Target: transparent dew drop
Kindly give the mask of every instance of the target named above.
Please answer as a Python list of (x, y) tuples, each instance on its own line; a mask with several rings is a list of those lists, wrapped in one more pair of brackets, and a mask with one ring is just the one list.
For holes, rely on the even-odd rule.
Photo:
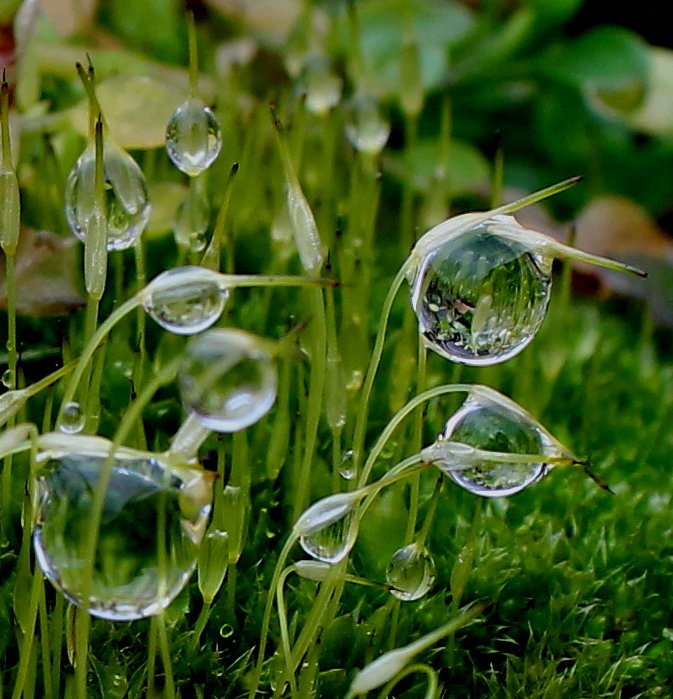
[(509, 232), (525, 231), (512, 216), (499, 215), (471, 226), (460, 226), (457, 216), (455, 229), (444, 236), (428, 232), (432, 245), (420, 241), (412, 255), (418, 259), (410, 271), (411, 303), (419, 321), (419, 328), (428, 347), (452, 361), (472, 365), (489, 365), (504, 361), (520, 352), (531, 341), (544, 319), (550, 295), (552, 258), (537, 252), (523, 237), (509, 236)]
[(351, 512), (341, 518), (309, 534), (300, 537), (299, 542), (305, 552), (317, 560), (326, 563), (333, 564), (342, 560), (350, 551), (352, 547), (351, 534), (351, 529), (353, 522), (353, 513)]
[(356, 474), (353, 461), (353, 450), (349, 449), (343, 453), (339, 470), (340, 474), (344, 479), (348, 480), (352, 480)]
[(206, 196), (201, 192), (190, 191), (178, 209), (174, 229), (175, 240), (178, 245), (193, 252), (202, 252), (208, 243), (206, 235), (210, 222), (210, 207)]
[(1, 381), (4, 386), (9, 389), (13, 389), (15, 385), (15, 373), (12, 369), (7, 369), (2, 373)]
[[(130, 155), (112, 143), (106, 141), (104, 148), (104, 184), (107, 219), (107, 250), (122, 250), (131, 247), (139, 238), (147, 223), (150, 213), (150, 206), (145, 178), (140, 168)], [(95, 207), (95, 148), (91, 143), (78, 159), (68, 176), (65, 193), (65, 213), (69, 226), (76, 237), (84, 242)]]
[(460, 464), (460, 456), (445, 462), (439, 461), (435, 464), (459, 485), (472, 493), (485, 497), (502, 497), (512, 495), (537, 482), (548, 472), (549, 468), (544, 460), (545, 456), (560, 457), (564, 452), (551, 436), (519, 406), (503, 396), (479, 387), (472, 390), (463, 404), (448, 420), (439, 438), (469, 445), (483, 450), (516, 454), (540, 454), (540, 462), (531, 464), (485, 461), (475, 464), (472, 456), (467, 464)]
[(166, 133), (166, 150), (171, 160), (178, 169), (192, 177), (198, 175), (210, 167), (218, 156), (222, 145), (222, 139), (220, 126), (216, 117), (203, 101), (190, 97), (174, 111), (168, 123)]
[(68, 434), (77, 434), (83, 430), (85, 422), (85, 415), (79, 403), (75, 401), (71, 401), (62, 408), (58, 425), (58, 429), (63, 433)]
[(331, 564), (342, 560), (349, 552), (354, 544), (353, 530), (354, 524), (354, 507), (364, 495), (360, 492), (354, 491), (347, 493), (337, 493), (319, 500), (305, 510), (294, 525), (294, 532), (299, 538), (299, 542), (305, 552), (317, 560)]
[(234, 329), (215, 329), (194, 338), (187, 346), (179, 373), (179, 383), (182, 399), (186, 408), (194, 412), (205, 427), (220, 432), (234, 432), (245, 428), (256, 422), (268, 412), (275, 401), (277, 390), (277, 372), (272, 358), (261, 340), (246, 332)]
[(348, 105), (348, 120), (345, 127), (345, 134), (350, 144), (358, 151), (371, 155), (377, 155), (384, 148), (390, 133), (390, 125), (382, 116), (379, 104), (375, 97), (368, 95), (355, 95)]
[(198, 508), (191, 507), (188, 514), (183, 511), (181, 493), (193, 479), (191, 475), (188, 482), (156, 458), (124, 452), (115, 455), (110, 481), (106, 493), (90, 585), (84, 585), (93, 496), (101, 471), (108, 457), (107, 451), (74, 450), (41, 455), (37, 481), (36, 508), (33, 542), (37, 562), (42, 571), (69, 601), (85, 609), (92, 615), (114, 621), (132, 620), (156, 614), (168, 606), (185, 585), (196, 564), (198, 548), (210, 510), (210, 489)]
[(186, 266), (166, 271), (155, 278), (145, 289), (142, 304), (146, 312), (164, 329), (179, 335), (189, 335), (199, 333), (213, 325), (219, 319), (229, 294), (229, 289), (222, 284), (218, 275), (210, 270), (195, 266)]
[(396, 550), (388, 564), (386, 571), (386, 582), (392, 587), (390, 591), (393, 596), (404, 601), (413, 601), (421, 598), (429, 591), (435, 581), (436, 573), (436, 566), (432, 556), (425, 546), (417, 543), (413, 543)]

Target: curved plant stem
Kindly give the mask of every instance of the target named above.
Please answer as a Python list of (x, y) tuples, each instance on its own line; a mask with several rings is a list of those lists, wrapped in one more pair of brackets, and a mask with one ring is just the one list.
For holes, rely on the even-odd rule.
[[(409, 264), (407, 260), (400, 268), (390, 287), (383, 306), (376, 339), (367, 371), (361, 395), (355, 424), (353, 440), (353, 462), (354, 476), (358, 474), (362, 458), (369, 407), (373, 385), (382, 354), (388, 319), (396, 296), (405, 278)], [(362, 477), (358, 483), (363, 484)]]

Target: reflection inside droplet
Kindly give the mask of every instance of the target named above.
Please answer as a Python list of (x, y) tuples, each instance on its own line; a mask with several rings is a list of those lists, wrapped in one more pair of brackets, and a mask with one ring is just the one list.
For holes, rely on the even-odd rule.
[(434, 560), (431, 554), (422, 544), (412, 543), (395, 551), (388, 564), (386, 571), (386, 581), (391, 587), (390, 593), (402, 601), (411, 601), (419, 599), (425, 595), (433, 585), (436, 575), (436, 568)]
[[(187, 581), (196, 564), (198, 548), (210, 509), (210, 499), (195, 503), (185, 496), (192, 490), (186, 481), (155, 458), (134, 457), (125, 452), (115, 456), (109, 484), (105, 496), (101, 523), (90, 585), (84, 583), (94, 491), (108, 454), (92, 451), (75, 451), (55, 456), (43, 454), (37, 480), (36, 509), (33, 537), (36, 559), (42, 571), (69, 600), (95, 616), (111, 620), (132, 620), (158, 613), (172, 601)], [(209, 494), (209, 487), (202, 492)]]
[(72, 400), (62, 408), (58, 425), (58, 429), (62, 432), (68, 434), (75, 434), (83, 430), (85, 421), (85, 415), (79, 403)]
[(201, 423), (210, 429), (222, 432), (234, 432), (245, 428), (256, 422), (268, 412), (274, 403), (277, 391), (277, 374), (273, 360), (259, 339), (245, 332), (233, 329), (219, 329), (210, 331), (192, 340), (186, 350), (179, 374), (179, 384), (184, 405), (197, 415)]
[(177, 268), (164, 272), (153, 280), (147, 288), (143, 303), (144, 309), (160, 326), (172, 333), (184, 335), (200, 333), (217, 321), (221, 314), (230, 291), (220, 283), (218, 275), (204, 268), (190, 266)]
[(543, 456), (559, 456), (560, 452), (544, 429), (514, 403), (502, 397), (488, 397), (476, 390), (470, 394), (461, 407), (447, 422), (440, 438), (477, 447), (483, 450), (516, 454), (540, 454), (541, 462), (531, 464), (521, 464), (487, 461), (461, 469), (459, 461), (437, 462), (437, 466), (450, 475), (456, 483), (472, 493), (486, 497), (503, 497), (517, 493), (540, 479), (548, 470)]
[[(110, 142), (106, 142), (103, 155), (105, 208), (107, 219), (107, 250), (122, 250), (131, 247), (138, 239), (146, 225), (150, 214), (150, 206), (145, 178), (140, 168), (130, 155)], [(74, 235), (82, 241), (86, 240), (95, 206), (95, 148), (91, 143), (78, 159), (68, 176), (65, 193), (65, 212), (67, 221)]]
[(425, 252), (410, 272), (411, 302), (427, 345), (442, 356), (457, 362), (475, 365), (488, 365), (503, 361), (521, 351), (532, 339), (543, 321), (549, 300), (552, 260), (533, 251), (526, 242), (506, 235), (507, 227), (522, 227), (510, 216), (496, 216), (457, 234), (438, 239), (436, 245)]
[(167, 125), (166, 138), (166, 149), (171, 160), (178, 169), (190, 176), (196, 176), (211, 166), (219, 154), (222, 143), (221, 131), (219, 123), (213, 112), (201, 100), (191, 97), (175, 109)]

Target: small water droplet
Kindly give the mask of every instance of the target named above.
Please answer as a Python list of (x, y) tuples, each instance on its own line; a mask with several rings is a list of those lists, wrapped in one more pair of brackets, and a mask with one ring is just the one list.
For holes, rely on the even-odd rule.
[(397, 550), (391, 558), (386, 570), (386, 581), (394, 589), (390, 590), (391, 594), (402, 601), (411, 601), (419, 599), (425, 595), (433, 585), (436, 575), (436, 567), (433, 557), (425, 547), (417, 543), (412, 543)]
[(15, 386), (15, 373), (12, 369), (8, 369), (3, 372), (1, 380), (4, 386), (9, 389), (13, 389)]
[(324, 115), (337, 105), (341, 97), (342, 87), (342, 80), (331, 70), (329, 60), (323, 56), (314, 56), (304, 65), (303, 80), (303, 86), (306, 93), (306, 106), (309, 111), (320, 115)]
[(452, 228), (445, 228), (443, 232), (433, 228), (420, 240), (412, 254), (418, 261), (409, 274), (412, 305), (427, 346), (450, 360), (471, 365), (489, 365), (501, 362), (517, 354), (531, 341), (544, 319), (550, 295), (552, 259), (537, 253), (525, 239), (517, 234), (524, 230), (512, 216), (495, 216), (474, 225), (462, 225), (458, 216)]
[(218, 156), (222, 145), (222, 140), (219, 122), (213, 112), (201, 100), (191, 97), (175, 109), (168, 123), (166, 134), (166, 147), (168, 155), (176, 167), (186, 174), (193, 177), (208, 169)]
[(234, 629), (231, 624), (225, 623), (219, 628), (219, 633), (222, 638), (228, 638), (232, 636)]
[(207, 241), (206, 235), (210, 221), (210, 207), (206, 196), (201, 192), (190, 191), (178, 209), (174, 230), (175, 240), (179, 246), (187, 248), (193, 252), (200, 252), (206, 247)]
[(147, 313), (164, 329), (176, 334), (186, 335), (200, 333), (217, 321), (221, 314), (230, 291), (223, 286), (217, 274), (207, 269), (195, 266), (188, 266), (169, 270), (159, 275), (149, 284), (144, 293), (143, 306)]
[(244, 331), (233, 329), (216, 329), (194, 338), (187, 346), (179, 374), (179, 385), (184, 405), (198, 416), (203, 425), (213, 430), (221, 432), (234, 432), (245, 428), (256, 422), (268, 412), (275, 401), (277, 390), (277, 373), (274, 363), (262, 340)]
[[(209, 498), (188, 514), (183, 511), (180, 496), (187, 482), (184, 472), (178, 475), (160, 461), (143, 453), (123, 449), (115, 454), (110, 480), (105, 495), (101, 525), (90, 584), (85, 587), (83, 577), (92, 513), (92, 500), (101, 472), (109, 458), (109, 446), (98, 451), (90, 448), (92, 438), (71, 436), (73, 451), (65, 453), (61, 445), (56, 456), (46, 451), (39, 456), (40, 469), (37, 480), (37, 502), (33, 538), (36, 560), (42, 571), (69, 601), (85, 609), (92, 615), (110, 620), (132, 620), (156, 614), (168, 606), (183, 588), (196, 565), (198, 548), (210, 510)], [(195, 469), (189, 476), (189, 482), (201, 476)], [(164, 533), (161, 538), (158, 533), (163, 527)]]
[(344, 479), (348, 480), (352, 480), (356, 474), (354, 466), (353, 457), (353, 450), (349, 449), (343, 453), (341, 463), (339, 470), (340, 474)]
[(503, 497), (515, 494), (537, 481), (548, 472), (548, 467), (543, 456), (558, 456), (561, 452), (549, 434), (521, 408), (512, 401), (492, 391), (486, 393), (483, 388), (473, 390), (460, 408), (449, 419), (440, 438), (462, 443), (488, 451), (527, 454), (540, 454), (540, 463), (526, 464), (503, 463), (486, 461), (458, 469), (459, 457), (454, 461), (436, 463), (439, 468), (450, 475), (457, 484), (475, 494), (485, 497)]
[[(138, 239), (146, 225), (150, 214), (150, 208), (145, 178), (140, 168), (130, 155), (110, 142), (106, 142), (104, 149), (104, 181), (107, 222), (107, 250), (122, 250), (131, 247)], [(69, 174), (65, 194), (65, 212), (67, 221), (74, 235), (82, 241), (86, 239), (95, 206), (95, 148), (91, 143), (78, 159)]]
[(377, 155), (384, 148), (390, 133), (390, 125), (382, 116), (378, 101), (371, 95), (357, 95), (350, 101), (348, 109), (349, 114), (345, 129), (346, 136), (351, 145), (358, 151), (372, 155)]
[(63, 406), (58, 427), (60, 431), (66, 434), (75, 434), (81, 432), (84, 427), (85, 417), (80, 405), (78, 402), (72, 401)]

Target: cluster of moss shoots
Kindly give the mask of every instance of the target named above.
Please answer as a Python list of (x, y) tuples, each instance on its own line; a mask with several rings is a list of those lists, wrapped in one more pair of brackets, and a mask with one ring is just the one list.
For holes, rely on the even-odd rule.
[[(266, 597), (255, 664), (245, 680), (251, 698), (271, 679), (276, 695), (308, 696), (298, 675), (303, 663), (314, 663), (318, 633), (336, 612), (345, 585), (375, 586), (402, 602), (418, 601), (431, 591), (438, 572), (428, 543), (438, 502), (449, 495), (443, 477), (481, 498), (505, 498), (528, 488), (559, 466), (585, 464), (518, 404), (488, 386), (452, 383), (425, 387), (425, 353), (428, 349), (453, 363), (489, 367), (519, 354), (533, 339), (545, 317), (550, 297), (553, 259), (579, 260), (639, 275), (639, 270), (571, 248), (519, 224), (514, 213), (578, 182), (576, 177), (490, 211), (461, 214), (441, 222), (419, 238), (391, 285), (383, 305), (376, 342), (361, 380), (346, 460), (341, 461), (346, 413), (346, 381), (336, 329), (334, 299), (340, 284), (325, 269), (325, 246), (297, 174), (295, 158), (282, 125), (273, 111), (276, 142), (283, 168), (288, 220), (305, 276), (222, 273), (220, 260), (224, 226), (220, 218), (210, 241), (199, 180), (218, 157), (223, 139), (216, 116), (199, 97), (195, 84), (166, 127), (166, 149), (173, 164), (190, 178), (190, 191), (180, 215), (187, 221), (176, 242), (192, 263), (164, 271), (100, 320), (98, 307), (107, 287), (108, 254), (131, 248), (139, 255), (150, 206), (143, 172), (131, 156), (111, 141), (96, 96), (93, 67), (76, 66), (90, 103), (90, 140), (68, 176), (64, 211), (72, 233), (82, 241), (87, 305), (83, 344), (79, 357), (33, 385), (18, 388), (13, 267), (19, 231), (19, 190), (9, 140), (7, 83), (2, 88), (1, 244), (6, 257), (9, 325), (7, 391), (0, 397), (1, 449), (5, 461), (2, 504), (7, 518), (13, 456), (29, 452), (31, 469), (24, 525), (32, 527), (32, 545), (38, 569), (76, 610), (74, 625), (75, 694), (87, 698), (90, 615), (114, 622), (153, 617), (153, 644), (161, 647), (166, 693), (174, 692), (163, 616), (197, 568), (203, 606), (189, 648), (194, 653), (229, 564), (232, 570), (243, 550), (250, 472), (232, 473), (228, 486), (199, 464), (199, 449), (213, 432), (240, 434), (266, 416), (280, 399), (287, 414), (289, 368), (302, 360), (295, 347), (305, 331), (310, 364), (303, 433), (307, 446), (301, 458), (310, 470), (322, 412), (334, 437), (335, 492), (308, 506), (309, 484), (299, 485), (290, 534), (278, 556)], [(102, 346), (118, 322), (139, 309), (151, 317), (167, 334), (192, 336), (177, 356), (160, 364), (138, 391), (110, 439), (95, 435), (100, 397), (87, 388), (101, 383)], [(391, 556), (382, 582), (350, 574), (348, 562), (365, 516), (382, 491), (402, 482), (416, 484), (422, 471), (438, 476), (421, 522), (410, 516), (406, 543)], [(367, 439), (372, 391), (396, 294), (406, 280), (419, 329), (418, 394), (399, 409), (371, 445)], [(292, 287), (305, 287), (308, 325), (276, 341), (229, 327), (216, 327), (238, 287)], [(437, 677), (431, 666), (413, 662), (417, 654), (482, 614), (483, 604), (460, 609), (455, 604), (448, 622), (408, 645), (384, 653), (353, 676), (347, 695), (356, 696), (380, 687), (389, 688), (412, 672), (426, 673), (430, 693)], [(141, 416), (158, 389), (176, 380), (187, 417), (163, 452), (125, 445), (136, 437)], [(283, 589), (291, 572), (321, 585), (303, 626), (289, 630)], [(30, 398), (56, 383), (62, 390), (55, 431), (41, 431), (16, 417)], [(421, 408), (456, 393), (466, 396), (431, 444), (422, 444)], [(31, 670), (31, 643), (44, 590), (36, 570), (14, 694), (19, 697)], [(416, 452), (404, 454), (375, 479), (373, 471), (409, 416), (416, 418)], [(382, 145), (377, 112), (360, 124), (350, 124), (350, 140), (368, 162)], [(267, 642), (275, 608), (280, 626), (280, 642), (273, 668), (268, 664)], [(309, 558), (289, 562), (298, 544)]]

